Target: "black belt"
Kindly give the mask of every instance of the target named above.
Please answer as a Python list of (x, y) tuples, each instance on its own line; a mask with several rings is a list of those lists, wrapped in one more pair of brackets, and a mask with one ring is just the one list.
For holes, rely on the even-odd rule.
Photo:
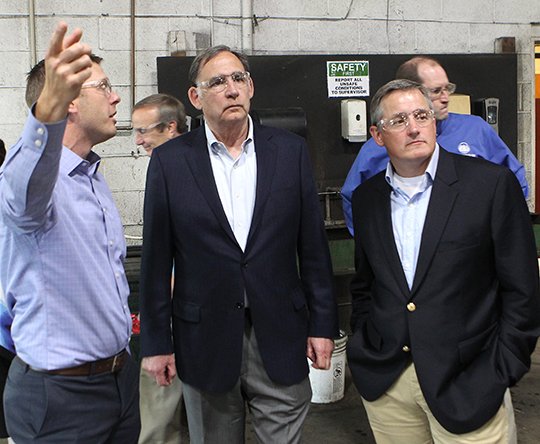
[(111, 357), (86, 363), (76, 366), (67, 368), (50, 370), (41, 370), (29, 366), (31, 370), (51, 375), (74, 376), (88, 376), (109, 373), (116, 373), (122, 369), (128, 358), (128, 352), (124, 350), (119, 353)]

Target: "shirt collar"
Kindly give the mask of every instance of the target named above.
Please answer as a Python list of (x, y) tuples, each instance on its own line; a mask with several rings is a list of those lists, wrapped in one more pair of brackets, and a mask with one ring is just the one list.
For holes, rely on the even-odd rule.
[(65, 174), (70, 176), (74, 174), (78, 171), (90, 176), (97, 172), (101, 159), (99, 155), (92, 151), (90, 151), (86, 160), (82, 158), (67, 147), (63, 146), (62, 154), (60, 162), (60, 171)]
[[(217, 139), (214, 134), (208, 126), (207, 122), (204, 123), (208, 149), (210, 153), (219, 154), (223, 149), (226, 151), (224, 144)], [(250, 149), (254, 149), (252, 150), (255, 151), (255, 147), (253, 143), (253, 123), (250, 115), (248, 113), (248, 132), (247, 137), (242, 144), (242, 146), (244, 153), (248, 154)]]
[[(432, 155), (429, 163), (424, 174), (427, 179), (432, 184), (435, 179), (439, 157), (439, 145), (440, 144), (436, 143), (435, 148)], [(389, 160), (386, 170), (385, 174), (385, 178), (388, 184), (395, 190), (394, 181), (394, 171), (390, 161)]]

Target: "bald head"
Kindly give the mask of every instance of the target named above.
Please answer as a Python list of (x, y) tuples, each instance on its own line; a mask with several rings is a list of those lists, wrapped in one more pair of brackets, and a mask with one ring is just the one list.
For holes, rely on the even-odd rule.
[(396, 73), (396, 79), (408, 79), (420, 83), (430, 91), (430, 97), (433, 103), (435, 114), (437, 120), (443, 120), (448, 117), (449, 91), (451, 88), (446, 72), (437, 60), (429, 57), (419, 56), (408, 60), (399, 67)]

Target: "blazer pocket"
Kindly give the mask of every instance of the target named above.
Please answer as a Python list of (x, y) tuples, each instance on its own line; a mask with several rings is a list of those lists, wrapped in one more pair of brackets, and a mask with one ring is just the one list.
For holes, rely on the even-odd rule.
[(187, 322), (196, 323), (200, 322), (201, 318), (201, 313), (200, 306), (196, 304), (188, 302), (182, 302), (175, 305), (174, 313), (176, 317), (180, 318), (182, 320)]
[(455, 240), (448, 240), (446, 241), (442, 240), (439, 244), (437, 250), (438, 252), (457, 251), (463, 249), (467, 249), (476, 247), (479, 245), (479, 241), (476, 239), (459, 239)]
[(490, 327), (478, 334), (470, 338), (460, 341), (458, 345), (460, 362), (464, 365), (468, 365), (470, 363), (483, 351), (489, 348), (490, 344), (491, 344), (496, 333), (498, 324), (494, 322)]
[(370, 320), (368, 319), (360, 322), (358, 327), (349, 338), (347, 346), (353, 356), (357, 350), (359, 352), (363, 355), (368, 351), (380, 352), (383, 344), (382, 338)]

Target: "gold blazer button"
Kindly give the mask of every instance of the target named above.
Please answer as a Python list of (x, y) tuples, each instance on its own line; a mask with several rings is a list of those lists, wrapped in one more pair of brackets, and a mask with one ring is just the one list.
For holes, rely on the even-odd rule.
[(411, 302), (407, 304), (407, 307), (408, 311), (412, 312), (416, 310), (416, 305), (412, 302)]

